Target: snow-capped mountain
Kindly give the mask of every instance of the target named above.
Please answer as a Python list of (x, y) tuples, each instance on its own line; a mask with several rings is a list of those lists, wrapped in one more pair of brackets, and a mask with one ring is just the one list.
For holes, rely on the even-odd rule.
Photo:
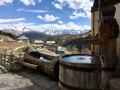
[(59, 35), (70, 34), (74, 34), (78, 35), (84, 33), (84, 32), (88, 32), (89, 30), (82, 31), (78, 30), (50, 30), (42, 32), (48, 35), (54, 36), (55, 35)]
[(24, 27), (22, 30), (22, 32), (24, 32), (33, 31), (31, 29)]
[(8, 26), (4, 29), (1, 31), (5, 32), (10, 33), (14, 35), (18, 36), (26, 32), (28, 32), (32, 31), (41, 33), (46, 34), (51, 36), (58, 35), (71, 34), (76, 34), (77, 35), (82, 34), (89, 31), (90, 30), (83, 30), (85, 31), (77, 30), (72, 30), (74, 29), (68, 30), (44, 30), (40, 31), (42, 30), (37, 31), (30, 29), (26, 27), (20, 28), (22, 29), (15, 27), (17, 26), (10, 25)]
[(23, 33), (21, 32), (23, 31), (19, 31), (14, 29), (4, 29), (0, 31), (8, 33), (10, 33), (14, 35), (18, 36)]
[(8, 33), (10, 33), (14, 35), (18, 36), (25, 32), (31, 31), (31, 29), (25, 27), (21, 29), (17, 29), (14, 25), (14, 27), (8, 27), (0, 31), (2, 31)]

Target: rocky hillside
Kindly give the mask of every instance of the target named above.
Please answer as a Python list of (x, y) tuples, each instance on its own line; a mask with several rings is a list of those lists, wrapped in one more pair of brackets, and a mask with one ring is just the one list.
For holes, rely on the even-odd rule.
[(78, 38), (80, 36), (78, 35), (71, 34), (67, 34), (65, 35), (58, 35), (52, 36), (46, 40), (48, 40), (55, 41), (57, 45), (63, 45), (64, 43), (69, 41), (75, 38)]
[(67, 50), (71, 50), (69, 51), (73, 50), (77, 50), (77, 52), (81, 52), (83, 48), (84, 50), (86, 47), (89, 51), (91, 47), (91, 45), (86, 43), (84, 39), (85, 38), (83, 38), (79, 35), (73, 35), (67, 34), (69, 35), (59, 35), (53, 36), (46, 40), (52, 40), (56, 41), (56, 44), (67, 48)]
[(20, 35), (21, 37), (23, 35), (29, 38), (30, 39), (41, 39), (50, 37), (50, 36), (40, 32), (34, 31), (27, 31), (29, 32), (25, 32)]

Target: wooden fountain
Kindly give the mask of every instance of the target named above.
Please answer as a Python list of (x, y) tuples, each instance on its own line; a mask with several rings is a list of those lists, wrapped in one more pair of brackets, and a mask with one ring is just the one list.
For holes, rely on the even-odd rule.
[(115, 5), (107, 5), (109, 6), (104, 5), (104, 7), (102, 4), (101, 11), (99, 11), (100, 14), (98, 15), (101, 15), (101, 18), (99, 18), (100, 23), (99, 24), (99, 31), (98, 33), (92, 41), (95, 44), (93, 45), (98, 44), (99, 46), (99, 53), (102, 57), (101, 58), (101, 83), (100, 88), (103, 90), (109, 90), (109, 81), (113, 76), (113, 74), (115, 70), (117, 62), (116, 49), (117, 39), (119, 32), (119, 27), (117, 22), (115, 18), (114, 17), (116, 9), (114, 6)]

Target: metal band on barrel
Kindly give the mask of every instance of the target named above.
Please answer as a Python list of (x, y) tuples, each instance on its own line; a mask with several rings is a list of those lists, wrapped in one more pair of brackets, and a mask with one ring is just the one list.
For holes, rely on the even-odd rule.
[(114, 72), (115, 70), (115, 68), (111, 67), (101, 67), (102, 72), (103, 71), (110, 72)]
[(59, 79), (59, 83), (64, 87), (70, 90), (94, 90), (96, 89), (91, 89), (79, 88), (68, 85), (64, 83), (60, 80)]
[(97, 70), (97, 68), (93, 67), (88, 67), (90, 68), (86, 67), (79, 67), (67, 65), (62, 62), (60, 62), (60, 64), (61, 66), (71, 70), (79, 71), (86, 72), (93, 72)]

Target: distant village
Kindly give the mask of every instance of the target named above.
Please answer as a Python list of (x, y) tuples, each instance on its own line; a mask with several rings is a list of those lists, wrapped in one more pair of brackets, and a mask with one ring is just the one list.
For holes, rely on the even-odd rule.
[(15, 40), (9, 37), (4, 39), (2, 38), (0, 38), (0, 43), (2, 44), (7, 43), (5, 44), (11, 45), (15, 43), (15, 44), (19, 44), (19, 46), (15, 48), (21, 47), (22, 45), (27, 46), (25, 45), (32, 46), (37, 50), (41, 50), (40, 49), (46, 48), (51, 51), (57, 53), (62, 53), (60, 54), (65, 53), (63, 52), (67, 49), (65, 47), (59, 46), (57, 45), (55, 41), (46, 41), (38, 39), (36, 39), (31, 42), (30, 42), (29, 38), (23, 35), (24, 36), (20, 36)]

